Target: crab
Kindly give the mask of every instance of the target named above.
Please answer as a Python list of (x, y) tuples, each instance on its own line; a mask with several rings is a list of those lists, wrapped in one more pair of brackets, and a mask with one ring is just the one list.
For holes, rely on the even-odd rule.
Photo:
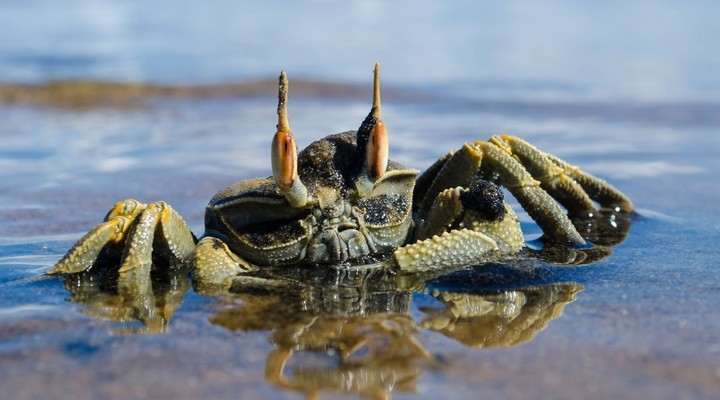
[(123, 282), (147, 282), (153, 266), (162, 265), (170, 271), (189, 266), (195, 285), (228, 289), (234, 285), (253, 284), (264, 269), (295, 265), (339, 267), (370, 264), (406, 274), (434, 273), (467, 265), (493, 261), (519, 254), (526, 246), (518, 217), (505, 200), (500, 185), (508, 190), (543, 231), (544, 244), (572, 249), (588, 245), (571, 220), (589, 217), (601, 210), (629, 214), (634, 211), (630, 199), (607, 182), (538, 149), (515, 135), (492, 136), (488, 141), (470, 142), (440, 158), (423, 173), (390, 160), (388, 133), (381, 114), (379, 66), (375, 64), (372, 110), (357, 130), (331, 135), (310, 144), (299, 153), (288, 119), (288, 80), (284, 70), (279, 76), (278, 123), (271, 147), (272, 177), (245, 180), (219, 191), (206, 206), (204, 235), (198, 241), (179, 214), (163, 201), (145, 204), (131, 198), (117, 203), (100, 223), (74, 245), (48, 273), (67, 275), (87, 270), (107, 255), (119, 262), (118, 278)]

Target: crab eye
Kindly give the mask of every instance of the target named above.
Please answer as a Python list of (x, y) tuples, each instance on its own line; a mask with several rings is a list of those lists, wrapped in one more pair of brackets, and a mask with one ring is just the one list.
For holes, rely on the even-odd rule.
[(282, 70), (279, 80), (278, 103), (278, 118), (277, 131), (273, 139), (271, 149), (271, 153), (273, 176), (277, 185), (281, 190), (289, 203), (294, 207), (302, 207), (306, 205), (307, 201), (307, 190), (298, 176), (297, 172), (298, 156), (297, 147), (289, 125), (287, 110), (287, 102), (288, 82), (286, 74)]
[(366, 152), (366, 161), (370, 177), (374, 182), (386, 171), (388, 162), (389, 147), (387, 131), (384, 123), (381, 118), (381, 107), (379, 77), (379, 64), (376, 62), (374, 70), (373, 95), (373, 103), (371, 113), (374, 120), (374, 124), (370, 133), (368, 140)]
[(384, 123), (381, 118), (381, 106), (379, 80), (379, 64), (375, 63), (374, 78), (373, 102), (371, 110), (358, 131), (358, 144), (362, 150), (363, 144), (365, 147), (365, 156), (361, 173), (356, 181), (356, 186), (361, 197), (367, 196), (372, 189), (373, 185), (380, 179), (387, 170), (389, 154), (389, 143), (387, 131)]
[(284, 191), (289, 190), (292, 186), (295, 179), (297, 179), (297, 151), (294, 137), (290, 131), (279, 131), (275, 135), (273, 139), (271, 153), (273, 176), (278, 186)]
[(366, 154), (366, 160), (370, 177), (374, 181), (384, 174), (387, 168), (388, 160), (389, 146), (387, 132), (384, 123), (380, 120), (378, 120), (372, 130), (368, 140)]

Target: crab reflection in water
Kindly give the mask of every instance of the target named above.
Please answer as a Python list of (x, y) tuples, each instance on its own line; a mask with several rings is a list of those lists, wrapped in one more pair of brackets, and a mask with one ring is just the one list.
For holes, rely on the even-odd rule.
[[(243, 291), (216, 297), (218, 312), (209, 321), (234, 332), (266, 332), (273, 347), (266, 359), (265, 379), (271, 384), (308, 395), (345, 392), (380, 398), (392, 392), (414, 392), (419, 378), (427, 369), (442, 367), (436, 355), (432, 355), (421, 342), (423, 331), (436, 331), (469, 347), (502, 347), (518, 345), (530, 340), (561, 314), (565, 306), (573, 301), (583, 286), (572, 283), (551, 283), (504, 290), (461, 288), (443, 289), (443, 277), (427, 288), (415, 281), (406, 281), (381, 269), (358, 268), (352, 269), (295, 270), (290, 279), (259, 282), (255, 287), (243, 286)], [(189, 287), (189, 279), (156, 274), (146, 291), (125, 292), (112, 285), (116, 277), (88, 272), (66, 277), (66, 288), (73, 294), (72, 301), (85, 306), (84, 312), (98, 318), (128, 322), (128, 327), (117, 333), (158, 333), (167, 329), (168, 323)], [(435, 300), (431, 306), (420, 307), (422, 317), (415, 321), (410, 312), (413, 296), (431, 295)], [(463, 275), (477, 271), (465, 269), (457, 272)]]

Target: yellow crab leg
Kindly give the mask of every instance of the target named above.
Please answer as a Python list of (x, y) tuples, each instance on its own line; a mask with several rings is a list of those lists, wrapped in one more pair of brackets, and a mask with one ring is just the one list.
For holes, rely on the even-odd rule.
[(130, 220), (124, 217), (116, 217), (99, 224), (82, 237), (47, 274), (69, 274), (81, 272), (87, 270), (96, 260), (99, 254), (106, 245), (121, 240), (130, 224)]
[(491, 142), (519, 159), (524, 168), (536, 179), (540, 182), (540, 186), (567, 209), (570, 215), (585, 216), (595, 211), (595, 206), (591, 199), (579, 184), (571, 178), (559, 167), (550, 161), (545, 154), (523, 140), (509, 135), (495, 136), (490, 139)]
[(490, 141), (500, 147), (508, 151), (520, 160), (524, 167), (533, 177), (541, 182), (541, 187), (566, 208), (571, 215), (585, 216), (595, 211), (596, 207), (592, 200), (598, 201), (602, 207), (609, 208), (619, 207), (622, 211), (631, 212), (633, 208), (632, 203), (624, 194), (605, 181), (584, 172), (579, 169), (550, 154), (544, 153), (525, 141), (517, 137), (509, 135), (494, 136)]
[(457, 225), (458, 219), (463, 215), (463, 207), (460, 200), (460, 194), (463, 187), (459, 187), (447, 189), (437, 195), (428, 214), (424, 220), (422, 220), (416, 230), (416, 239), (423, 240), (442, 233), (451, 229), (453, 225)]
[(194, 252), (192, 273), (195, 290), (201, 293), (208, 293), (208, 294), (227, 291), (232, 286), (234, 278), (241, 274), (257, 270), (257, 268), (236, 255), (231, 251), (223, 241), (217, 238), (209, 237), (204, 237), (197, 245)]
[(265, 364), (265, 377), (267, 381), (282, 387), (291, 387), (287, 378), (284, 373), (286, 365), (294, 353), (292, 349), (288, 348), (276, 348), (268, 354)]
[(495, 260), (499, 258), (499, 248), (497, 243), (490, 237), (482, 233), (465, 229), (449, 231), (415, 243), (398, 248), (393, 253), (393, 258), (396, 265), (401, 271), (414, 273), (432, 271), (457, 266), (475, 264)]
[[(415, 188), (413, 196), (413, 203), (417, 208), (421, 208), (420, 206), (423, 202), (433, 183), (449, 159), (457, 152), (451, 151), (437, 160), (417, 177), (415, 184)], [(436, 194), (440, 192), (437, 190)], [(449, 186), (444, 187), (448, 188)]]
[(577, 231), (568, 217), (555, 200), (540, 187), (540, 182), (534, 179), (519, 161), (511, 156), (507, 151), (491, 142), (476, 142), (472, 144), (483, 154), (483, 170), (489, 175), (497, 175), (501, 185), (507, 188), (520, 203), (525, 210), (540, 227), (550, 240), (558, 244), (581, 245), (586, 242)]
[[(524, 239), (517, 216), (509, 205), (503, 202), (504, 210), (499, 216), (490, 218), (479, 210), (465, 205), (462, 197), (468, 197), (471, 189), (459, 187), (444, 190), (435, 199), (427, 217), (418, 228), (417, 235), (418, 242), (397, 249), (393, 254), (395, 264), (401, 271), (410, 273), (427, 272), (496, 260), (504, 255), (514, 254), (521, 250), (524, 245)], [(474, 204), (476, 200), (472, 200), (470, 204)]]
[(447, 189), (438, 195), (427, 218), (417, 231), (417, 239), (422, 240), (441, 234), (446, 231), (460, 227), (485, 234), (496, 242), (501, 253), (506, 254), (513, 254), (521, 250), (524, 245), (524, 239), (517, 216), (510, 206), (504, 202), (505, 212), (502, 218), (493, 220), (489, 219), (478, 211), (472, 208), (465, 207), (461, 197), (469, 192), (468, 188), (456, 187), (458, 188)]
[(548, 154), (548, 159), (560, 167), (565, 174), (577, 182), (589, 195), (593, 199), (599, 202), (601, 207), (613, 209), (617, 209), (628, 213), (633, 212), (634, 208), (632, 201), (624, 194), (604, 180), (582, 171), (577, 167), (571, 165), (555, 156)]
[[(437, 196), (445, 189), (468, 185), (474, 178), (480, 168), (491, 178), (499, 177), (499, 183), (507, 188), (519, 201), (523, 207), (538, 224), (553, 242), (579, 245), (585, 242), (564, 212), (553, 198), (540, 187), (540, 182), (536, 180), (528, 173), (520, 162), (512, 157), (508, 151), (491, 142), (479, 142), (467, 143), (459, 150), (443, 158), (420, 177), (420, 190), (416, 189), (415, 193), (422, 196), (418, 203), (418, 217), (422, 220), (427, 218)], [(423, 183), (432, 179), (429, 185)], [(427, 187), (423, 194), (422, 187)]]
[(149, 205), (141, 212), (134, 223), (126, 241), (125, 248), (119, 273), (121, 278), (140, 275), (142, 277), (149, 276), (152, 260), (152, 254), (154, 246), (159, 251), (160, 255), (172, 262), (185, 260), (191, 254), (195, 247), (195, 239), (182, 218), (165, 202), (160, 201)]
[(135, 216), (145, 209), (146, 205), (133, 199), (129, 199), (116, 203), (108, 213), (103, 222), (99, 224), (81, 238), (51, 270), (46, 273), (51, 274), (67, 274), (78, 273), (87, 270), (96, 260), (99, 254), (106, 245), (116, 245), (123, 242)]
[[(414, 198), (414, 204), (418, 205), (418, 216), (422, 219), (427, 215), (436, 197), (445, 189), (460, 186), (466, 186), (471, 182), (479, 167), (483, 156), (481, 152), (476, 148), (470, 144), (466, 143), (461, 149), (450, 153), (431, 166), (428, 170), (419, 177), (415, 188), (416, 197), (423, 196), (420, 198)], [(430, 184), (426, 183), (431, 180)]]

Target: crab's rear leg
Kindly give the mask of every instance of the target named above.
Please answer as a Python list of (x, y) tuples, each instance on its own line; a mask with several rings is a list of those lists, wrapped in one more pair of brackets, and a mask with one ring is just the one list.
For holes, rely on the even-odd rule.
[(482, 175), (498, 181), (502, 186), (506, 187), (519, 202), (524, 209), (543, 231), (547, 241), (567, 245), (584, 245), (585, 241), (577, 231), (568, 217), (555, 199), (542, 188), (539, 181), (533, 178), (521, 163), (502, 148), (491, 142), (479, 142), (472, 143), (475, 150), (482, 154), (482, 162), (481, 169)]
[(414, 201), (418, 204), (417, 215), (421, 220), (426, 218), (433, 206), (434, 199), (445, 189), (460, 186), (468, 186), (478, 172), (504, 186), (516, 197), (523, 207), (544, 232), (549, 241), (564, 244), (581, 245), (586, 242), (577, 231), (565, 213), (556, 201), (540, 187), (540, 182), (534, 179), (525, 169), (521, 163), (495, 144), (487, 142), (465, 143), (461, 149), (442, 158), (420, 177), (416, 186), (416, 197)]
[(601, 208), (610, 209), (626, 212), (633, 212), (633, 204), (628, 197), (607, 182), (583, 171), (553, 155), (541, 151), (525, 141), (517, 137), (509, 135), (491, 137), (490, 142), (510, 153), (519, 160), (527, 171), (536, 179), (541, 182), (541, 187), (565, 207), (570, 215), (574, 216), (585, 217), (596, 210), (593, 200), (598, 202)]

